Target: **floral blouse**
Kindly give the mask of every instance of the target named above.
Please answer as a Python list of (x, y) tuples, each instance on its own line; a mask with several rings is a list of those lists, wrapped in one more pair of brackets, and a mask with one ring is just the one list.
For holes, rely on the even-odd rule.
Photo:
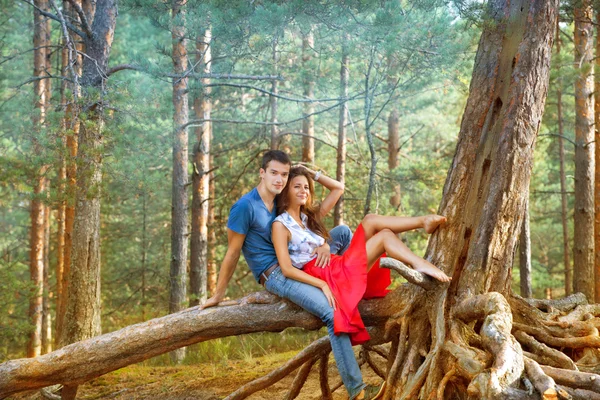
[(289, 255), (293, 266), (299, 269), (302, 269), (304, 265), (316, 257), (316, 254), (312, 254), (314, 249), (324, 244), (324, 238), (310, 230), (306, 225), (308, 218), (303, 212), (301, 215), (302, 223), (307, 228), (304, 228), (297, 223), (287, 212), (285, 212), (276, 217), (275, 221), (281, 222), (291, 233), (291, 238), (288, 244)]

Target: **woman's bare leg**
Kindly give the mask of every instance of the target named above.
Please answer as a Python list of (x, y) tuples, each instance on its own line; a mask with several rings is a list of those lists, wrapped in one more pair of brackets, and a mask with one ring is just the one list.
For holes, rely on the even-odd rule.
[(438, 226), (446, 221), (446, 217), (433, 214), (424, 216), (412, 217), (388, 216), (384, 216), (373, 214), (369, 214), (363, 218), (362, 223), (367, 240), (384, 229), (388, 229), (397, 234), (403, 232), (420, 228), (424, 228), (427, 233), (432, 233), (436, 230)]
[(385, 252), (389, 256), (398, 260), (410, 266), (417, 271), (424, 273), (442, 282), (447, 282), (452, 279), (435, 266), (426, 260), (416, 255), (397, 237), (395, 233), (388, 229), (384, 229), (366, 241), (366, 248), (369, 270), (377, 259)]

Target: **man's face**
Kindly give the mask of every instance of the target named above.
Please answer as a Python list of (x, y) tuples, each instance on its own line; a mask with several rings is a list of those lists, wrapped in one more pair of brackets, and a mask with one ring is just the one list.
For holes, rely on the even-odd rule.
[(266, 189), (270, 192), (275, 195), (281, 193), (285, 186), (289, 175), (289, 171), (291, 166), (288, 164), (284, 164), (274, 160), (271, 160), (267, 165), (266, 170), (260, 168), (260, 175), (264, 185)]

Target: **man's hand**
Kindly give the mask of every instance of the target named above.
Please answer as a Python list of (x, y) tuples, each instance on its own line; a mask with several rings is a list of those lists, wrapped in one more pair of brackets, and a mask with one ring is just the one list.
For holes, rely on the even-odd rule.
[(222, 301), (224, 296), (219, 294), (214, 294), (211, 298), (207, 299), (205, 303), (200, 306), (200, 310), (216, 306)]
[(314, 249), (311, 255), (317, 254), (316, 265), (318, 267), (323, 268), (329, 265), (331, 256), (329, 243), (325, 242), (323, 245)]

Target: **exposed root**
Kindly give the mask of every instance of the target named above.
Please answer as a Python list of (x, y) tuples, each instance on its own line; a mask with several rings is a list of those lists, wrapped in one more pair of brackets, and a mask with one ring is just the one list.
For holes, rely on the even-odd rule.
[(363, 358), (368, 365), (377, 375), (385, 380), (386, 378), (386, 374), (382, 367), (381, 367), (372, 359), (369, 351), (364, 347), (361, 351)]
[(588, 302), (584, 294), (582, 293), (576, 293), (561, 299), (544, 299), (522, 298), (516, 295), (514, 296), (520, 298), (532, 306), (538, 309), (547, 313), (551, 313), (557, 310), (563, 312), (568, 312), (572, 310), (577, 306), (587, 304)]
[(224, 399), (229, 400), (237, 400), (244, 399), (254, 393), (267, 387), (272, 385), (283, 378), (303, 364), (315, 357), (318, 354), (330, 349), (329, 337), (323, 337), (313, 342), (285, 364), (263, 377), (257, 379), (244, 385)]
[(600, 400), (600, 394), (592, 391), (581, 389), (575, 389), (568, 387), (558, 386), (563, 390), (569, 394), (573, 400)]
[(522, 372), (524, 367), (521, 347), (510, 333), (512, 328), (512, 316), (511, 309), (507, 301), (500, 293), (492, 292), (465, 299), (455, 308), (454, 315), (464, 321), (484, 320), (480, 330), (480, 333), (484, 347), (494, 355), (495, 359), (492, 368), (487, 369), (475, 376), (468, 388), (469, 395), (484, 398), (492, 398), (499, 397), (504, 390), (513, 382), (517, 381)]
[[(408, 322), (405, 317), (401, 322), (401, 326), (396, 346), (392, 342), (392, 348), (390, 352), (390, 356), (388, 359), (388, 364), (387, 385), (384, 391), (383, 400), (391, 400), (398, 387), (398, 377), (404, 358), (407, 348)], [(394, 355), (393, 360), (390, 367), (391, 355)]]
[(530, 349), (535, 356), (534, 359), (539, 363), (566, 369), (577, 370), (577, 367), (571, 359), (563, 353), (544, 344), (538, 341), (533, 337), (524, 332), (518, 330), (513, 332), (513, 334), (518, 341), (527, 348)]
[(567, 322), (588, 320), (594, 317), (600, 316), (600, 304), (586, 304), (577, 306), (573, 311), (566, 315), (559, 317), (558, 320)]
[(447, 383), (452, 379), (453, 379), (456, 374), (456, 370), (454, 369), (449, 369), (444, 376), (441, 381), (437, 391), (437, 400), (444, 400), (444, 393)]
[(407, 266), (403, 263), (397, 260), (392, 258), (387, 257), (381, 259), (380, 264), (381, 267), (390, 269), (395, 271), (407, 280), (408, 282), (427, 290), (431, 290), (439, 286), (441, 283), (432, 278), (427, 275), (417, 271)]
[(576, 371), (562, 369), (546, 366), (541, 366), (544, 373), (553, 378), (557, 384), (579, 389), (583, 389), (595, 392), (600, 394), (600, 375), (596, 374)]
[(545, 400), (554, 400), (558, 399), (558, 394), (554, 380), (545, 374), (537, 362), (526, 357), (524, 359), (525, 369), (535, 388), (541, 395), (541, 398)]
[(300, 392), (307, 379), (314, 364), (317, 360), (317, 356), (302, 365), (297, 374), (288, 393), (285, 398), (285, 400), (292, 400), (296, 398)]
[(333, 399), (331, 390), (329, 386), (328, 377), (328, 368), (329, 352), (325, 352), (320, 356), (319, 367), (319, 379), (321, 391), (321, 400), (331, 400)]

